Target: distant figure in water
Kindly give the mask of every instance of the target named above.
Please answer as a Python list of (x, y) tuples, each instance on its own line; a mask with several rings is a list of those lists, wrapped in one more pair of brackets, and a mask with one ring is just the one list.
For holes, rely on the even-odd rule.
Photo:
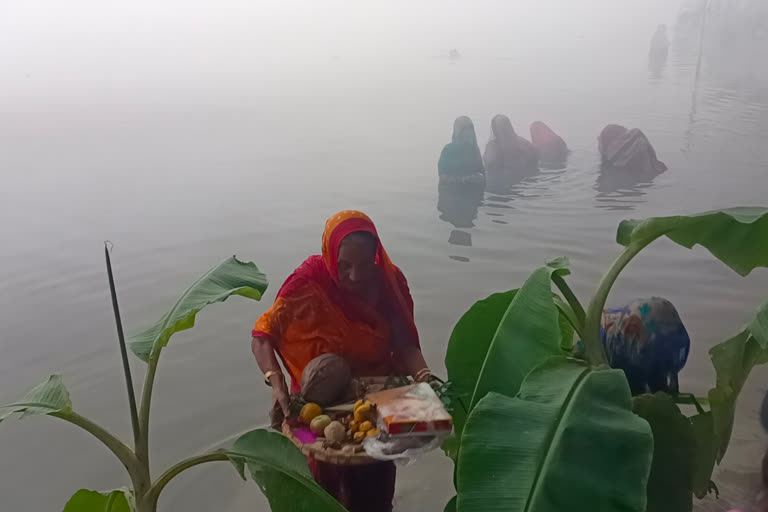
[(485, 178), (482, 158), (479, 149), (473, 123), (469, 117), (461, 116), (454, 121), (452, 141), (443, 148), (438, 163), (438, 170), (441, 183), (483, 183)]
[(598, 148), (601, 155), (603, 166), (611, 168), (624, 169), (637, 173), (644, 173), (649, 175), (661, 173), (667, 170), (667, 166), (662, 162), (658, 160), (655, 151), (646, 136), (637, 128), (629, 130), (622, 125), (610, 124), (603, 129), (598, 138)]
[(660, 24), (657, 28), (651, 40), (650, 49), (649, 53), (652, 55), (662, 55), (666, 56), (670, 43), (667, 34), (667, 26), (664, 24)]
[(540, 121), (535, 121), (530, 127), (531, 143), (538, 152), (540, 162), (544, 165), (552, 165), (563, 164), (566, 162), (569, 150), (564, 140), (545, 124)]
[(676, 309), (668, 300), (658, 297), (653, 297), (646, 299), (638, 299), (621, 308), (604, 310), (601, 325), (601, 335), (610, 366), (624, 370), (633, 395), (658, 392), (677, 393), (679, 389), (678, 382), (678, 373), (686, 363), (690, 347), (690, 339)]
[(663, 77), (663, 73), (666, 65), (668, 54), (668, 50), (670, 43), (668, 38), (666, 25), (659, 25), (651, 40), (648, 58), (648, 67), (650, 74), (650, 79), (659, 80)]
[(491, 123), (492, 135), (486, 146), (483, 158), (488, 176), (494, 178), (505, 176), (515, 176), (537, 168), (539, 158), (538, 153), (531, 143), (525, 139), (517, 135), (508, 117), (500, 114), (494, 117)]

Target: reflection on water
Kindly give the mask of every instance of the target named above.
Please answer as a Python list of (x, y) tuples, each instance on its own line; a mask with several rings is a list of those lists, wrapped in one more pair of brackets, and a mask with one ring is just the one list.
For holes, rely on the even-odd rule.
[(478, 212), (478, 207), (483, 203), (483, 194), (484, 186), (481, 184), (473, 184), (441, 183), (438, 187), (438, 200), (437, 209), (440, 213), (440, 219), (449, 223), (457, 228), (472, 228)]
[(595, 184), (597, 207), (609, 210), (633, 210), (637, 204), (642, 203), (641, 199), (652, 185), (653, 181), (660, 173), (652, 174), (636, 172), (631, 170), (606, 166), (601, 166)]
[(472, 241), (471, 235), (469, 232), (458, 230), (452, 230), (449, 237), (448, 243), (453, 245), (464, 246), (472, 246)]
[[(448, 239), (448, 243), (455, 246), (472, 247), (472, 234), (467, 230), (473, 227), (478, 214), (478, 208), (483, 203), (484, 185), (476, 183), (439, 183), (438, 188), (438, 198), (437, 209), (440, 214), (440, 219), (451, 224), (454, 228), (461, 228), (452, 230)], [(452, 259), (463, 262), (468, 262), (470, 258), (458, 256), (448, 255)]]
[(536, 168), (525, 170), (521, 170), (514, 174), (510, 174), (491, 176), (487, 176), (486, 188), (487, 192), (501, 196), (513, 197), (523, 195), (523, 191), (526, 187), (525, 182), (533, 183), (536, 180), (531, 180), (540, 174), (540, 170)]

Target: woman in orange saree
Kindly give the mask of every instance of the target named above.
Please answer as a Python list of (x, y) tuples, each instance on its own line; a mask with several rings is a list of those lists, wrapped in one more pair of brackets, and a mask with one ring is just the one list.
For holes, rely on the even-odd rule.
[[(253, 329), (252, 351), (273, 392), (273, 411), (279, 416), (288, 414), (288, 387), (277, 360), (279, 356), (291, 380), (291, 392), (300, 392), (301, 374), (311, 360), (323, 354), (331, 353), (343, 356), (356, 376), (407, 374), (418, 380), (428, 380), (431, 375), (421, 353), (413, 313), (413, 303), (404, 274), (389, 260), (372, 221), (362, 212), (349, 210), (340, 212), (327, 220), (322, 239), (322, 254), (308, 257), (283, 284), (272, 307), (259, 318)], [(351, 511), (391, 511), (395, 480), (395, 466), (390, 461), (354, 467), (324, 463), (310, 458), (309, 463), (316, 480)]]

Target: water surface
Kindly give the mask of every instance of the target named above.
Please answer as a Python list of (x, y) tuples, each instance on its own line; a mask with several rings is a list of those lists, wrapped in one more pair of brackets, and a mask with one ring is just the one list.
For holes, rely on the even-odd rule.
[[(615, 231), (620, 219), (694, 212), (736, 205), (765, 204), (768, 130), (768, 11), (756, 1), (712, 1), (705, 16), (704, 2), (527, 0), (519, 2), (390, 3), (368, 10), (343, 3), (216, 7), (202, 3), (174, 7), (140, 2), (116, 8), (91, 3), (65, 9), (51, 2), (28, 2), (0, 18), (0, 170), (0, 241), (0, 403), (9, 402), (54, 371), (63, 375), (77, 409), (129, 439), (129, 420), (103, 262), (102, 240), (110, 239), (125, 325), (130, 332), (152, 323), (199, 274), (232, 254), (256, 262), (273, 281), (263, 303), (237, 298), (201, 313), (196, 329), (176, 335), (163, 356), (153, 404), (152, 451), (155, 471), (264, 423), (270, 395), (248, 350), (252, 322), (272, 301), (281, 281), (309, 254), (318, 252), (324, 219), (339, 209), (358, 208), (372, 215), (390, 255), (410, 279), (425, 356), (439, 374), (451, 326), (476, 299), (520, 285), (538, 264), (563, 254), (572, 260), (571, 286), (585, 299), (616, 254)], [(702, 394), (715, 382), (706, 349), (738, 331), (766, 296), (767, 274), (760, 269), (743, 280), (700, 248), (690, 251), (660, 240), (627, 267), (608, 302), (617, 305), (643, 295), (663, 295), (676, 304), (694, 341), (691, 356), (681, 378), (682, 388)], [(59, 510), (77, 488), (107, 489), (127, 482), (108, 452), (79, 431), (51, 418), (4, 423), (0, 432), (0, 510)], [(473, 117), (481, 145), (487, 141), (492, 116), (505, 112), (522, 135), (533, 120), (544, 120), (566, 139), (572, 151), (565, 169), (543, 170), (500, 190), (466, 196), (440, 195), (437, 184), (436, 160), (458, 114)], [(193, 470), (167, 487), (160, 510), (266, 510), (256, 486), (241, 483), (224, 463)], [(717, 506), (740, 502), (739, 489), (750, 485), (766, 442), (756, 418), (768, 371), (755, 371), (742, 394), (731, 447), (717, 480), (730, 491)], [(648, 181), (605, 175), (599, 168), (595, 137), (609, 121), (642, 128), (670, 170)], [(398, 510), (440, 510), (452, 493), (450, 464), (438, 453), (404, 470), (399, 479)], [(666, 57), (649, 59), (649, 41), (658, 24), (667, 24), (671, 43)], [(458, 48), (461, 58), (448, 59), (450, 48)]]

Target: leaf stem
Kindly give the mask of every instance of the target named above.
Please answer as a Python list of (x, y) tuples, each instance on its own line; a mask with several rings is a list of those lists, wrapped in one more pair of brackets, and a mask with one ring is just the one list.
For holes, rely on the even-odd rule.
[(135, 392), (127, 352), (125, 340), (114, 280), (108, 243), (105, 241), (105, 257), (109, 284), (112, 303), (115, 319), (123, 367), (125, 376), (134, 441), (134, 447), (138, 446), (140, 439), (140, 430)]
[(140, 431), (139, 442), (136, 447), (136, 455), (143, 465), (147, 468), (149, 474), (149, 425), (151, 402), (156, 371), (159, 358), (159, 353), (150, 357), (147, 366), (140, 407), (139, 414)]
[(583, 338), (587, 360), (593, 365), (608, 365), (608, 360), (602, 342), (600, 334), (601, 318), (610, 289), (623, 269), (636, 254), (660, 235), (657, 235), (642, 241), (631, 243), (624, 248), (614, 261), (609, 269), (602, 278), (588, 306), (585, 318)]
[(563, 295), (563, 297), (570, 306), (577, 321), (581, 324), (573, 327), (578, 331), (583, 330), (584, 323), (586, 314), (582, 306), (570, 287), (568, 285), (564, 278), (556, 273), (552, 273), (552, 280)]
[(178, 463), (164, 472), (152, 486), (149, 492), (149, 496), (156, 500), (159, 495), (168, 482), (180, 473), (190, 468), (203, 463), (218, 461), (225, 461), (229, 460), (226, 454), (222, 453), (210, 453), (212, 454), (201, 455), (189, 458)]
[(70, 410), (63, 410), (49, 413), (50, 416), (53, 416), (78, 426), (92, 435), (102, 442), (121, 462), (128, 472), (135, 485), (141, 475), (141, 465), (137, 457), (131, 449), (125, 444), (105, 429), (87, 418), (76, 413)]
[(581, 337), (583, 336), (583, 327), (584, 329), (583, 320), (579, 321), (570, 305), (566, 302), (557, 294), (553, 292), (553, 300), (560, 314), (564, 316), (577, 334)]

